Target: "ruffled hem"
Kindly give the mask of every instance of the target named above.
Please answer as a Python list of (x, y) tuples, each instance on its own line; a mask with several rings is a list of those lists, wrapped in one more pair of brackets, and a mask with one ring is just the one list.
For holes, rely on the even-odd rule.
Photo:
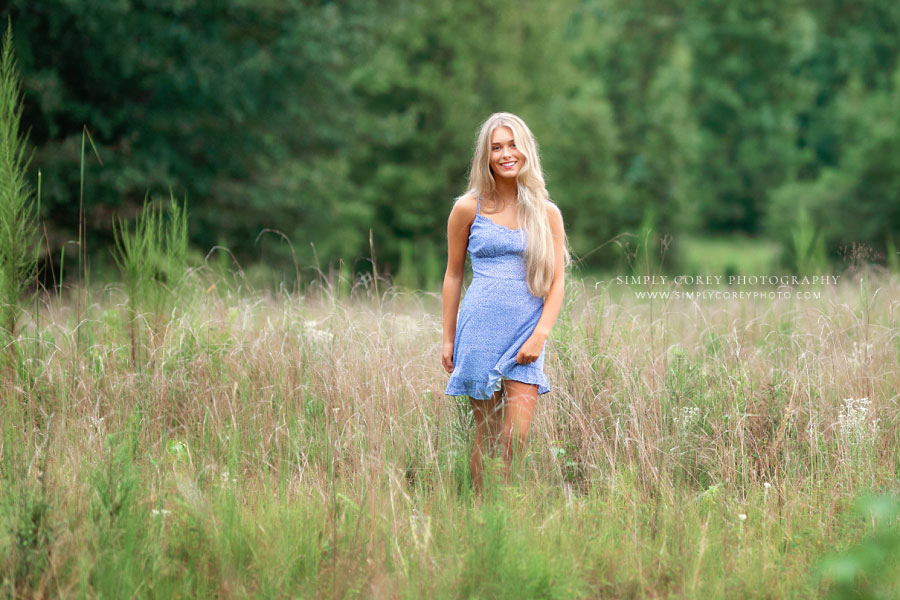
[(476, 399), (487, 399), (493, 396), (494, 391), (502, 378), (537, 385), (539, 395), (550, 392), (549, 381), (542, 369), (531, 365), (520, 365), (514, 362), (501, 368), (496, 365), (490, 372), (486, 380), (454, 379), (452, 376), (445, 389), (445, 395), (454, 396), (469, 396)]

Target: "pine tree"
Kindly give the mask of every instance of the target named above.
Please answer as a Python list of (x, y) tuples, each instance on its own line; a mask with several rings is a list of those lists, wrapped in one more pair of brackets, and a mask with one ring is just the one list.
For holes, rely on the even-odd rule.
[(37, 263), (38, 224), (33, 194), (26, 178), (26, 171), (30, 161), (25, 155), (27, 138), (19, 132), (22, 113), (21, 84), (14, 55), (11, 22), (9, 22), (0, 53), (0, 327), (9, 338), (14, 338), (22, 299), (34, 276)]

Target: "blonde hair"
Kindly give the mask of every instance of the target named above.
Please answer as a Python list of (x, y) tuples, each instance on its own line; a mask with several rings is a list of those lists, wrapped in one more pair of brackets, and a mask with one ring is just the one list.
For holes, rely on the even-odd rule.
[[(491, 136), (496, 128), (505, 126), (511, 130), (518, 150), (525, 156), (525, 161), (517, 176), (517, 222), (527, 235), (525, 255), (527, 285), (530, 292), (537, 297), (546, 297), (553, 279), (555, 261), (553, 239), (547, 210), (550, 199), (545, 184), (538, 152), (538, 145), (531, 131), (520, 117), (507, 112), (493, 113), (482, 125), (476, 141), (467, 190), (457, 201), (465, 196), (490, 197), (497, 187), (490, 166)], [(570, 263), (570, 255), (567, 248), (568, 244), (564, 242), (564, 267)]]

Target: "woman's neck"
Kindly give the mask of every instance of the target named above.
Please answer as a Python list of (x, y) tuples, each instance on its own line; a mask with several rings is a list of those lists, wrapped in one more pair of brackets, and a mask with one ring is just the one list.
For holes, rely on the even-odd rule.
[(510, 203), (514, 204), (517, 202), (518, 188), (516, 181), (508, 182), (503, 180), (495, 181), (495, 189), (493, 193), (495, 200), (499, 202), (504, 207)]

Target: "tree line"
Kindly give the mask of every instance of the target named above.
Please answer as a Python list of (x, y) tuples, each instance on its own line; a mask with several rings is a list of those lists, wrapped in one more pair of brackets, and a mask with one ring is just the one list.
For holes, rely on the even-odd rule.
[(83, 178), (84, 221), (94, 252), (109, 253), (115, 217), (136, 217), (147, 195), (186, 198), (190, 214), (190, 241), (201, 252), (224, 245), (240, 260), (289, 265), (293, 255), (280, 236), (259, 236), (274, 228), (292, 242), (298, 263), (327, 265), (340, 258), (360, 271), (370, 271), (370, 230), (379, 270), (411, 285), (431, 285), (442, 276), (446, 220), (453, 199), (463, 191), (477, 127), (492, 111), (504, 110), (521, 114), (537, 136), (551, 198), (561, 206), (574, 252), (582, 265), (607, 268), (619, 260), (615, 237), (649, 227), (661, 234), (738, 232), (784, 241), (789, 265), (792, 231), (804, 218), (815, 227), (828, 254), (835, 257), (850, 243), (866, 244), (884, 256), (895, 251), (900, 223), (900, 4), (892, 1), (784, 0), (521, 0), (515, 1), (357, 0), (345, 2), (209, 0), (123, 0), (81, 3), (64, 0), (11, 0), (0, 13), (12, 22), (24, 93), (24, 119), (33, 153), (31, 167), (42, 171), (41, 218), (47, 225), (49, 256), (77, 235), (83, 137), (86, 126), (103, 165), (89, 153)]

